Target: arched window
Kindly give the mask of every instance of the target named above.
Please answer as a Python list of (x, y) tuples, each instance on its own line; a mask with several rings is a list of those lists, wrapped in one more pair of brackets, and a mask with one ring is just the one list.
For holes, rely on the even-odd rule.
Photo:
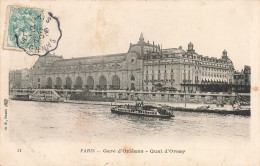
[(99, 88), (102, 89), (106, 89), (107, 87), (107, 79), (102, 75), (101, 77), (100, 75), (99, 82)]
[(76, 79), (76, 83), (75, 88), (78, 89), (82, 89), (83, 82), (81, 77), (79, 76), (77, 76)]
[(132, 74), (130, 78), (131, 81), (135, 81), (135, 78)]
[(94, 80), (92, 76), (88, 76), (87, 79), (87, 88), (90, 89), (94, 89)]
[(72, 81), (70, 77), (67, 77), (66, 79), (66, 83), (65, 88), (67, 89), (71, 89), (72, 83)]
[(51, 89), (52, 87), (52, 81), (51, 77), (48, 77), (47, 82), (47, 88)]
[(57, 77), (56, 79), (56, 83), (55, 88), (60, 89), (62, 86), (62, 81), (60, 77)]
[(116, 75), (115, 74), (112, 78), (112, 89), (116, 89), (116, 90), (120, 89), (120, 78)]

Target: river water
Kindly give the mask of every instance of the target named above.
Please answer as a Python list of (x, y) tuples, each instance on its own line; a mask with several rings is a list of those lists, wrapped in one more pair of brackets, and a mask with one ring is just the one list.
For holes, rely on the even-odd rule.
[[(250, 132), (250, 117), (201, 113), (195, 113), (175, 111), (174, 113), (175, 117), (171, 119), (165, 119), (111, 114), (109, 105), (58, 103), (37, 102), (29, 101), (16, 101), (10, 100), (8, 108), (8, 129), (7, 134), (9, 142), (5, 146), (6, 154), (10, 154), (5, 159), (13, 155), (13, 159), (8, 160), (9, 165), (43, 165), (85, 165), (148, 165), (171, 165), (176, 162), (179, 165), (208, 165), (210, 161), (216, 165), (246, 165), (252, 154), (255, 153), (250, 150), (251, 145)], [(143, 153), (119, 153), (121, 149), (126, 150), (143, 151)], [(184, 152), (186, 153), (166, 153), (165, 150), (175, 150)], [(94, 153), (85, 153), (83, 149), (95, 149)], [(113, 154), (107, 153), (108, 150), (116, 151)], [(17, 153), (17, 149), (21, 149), (21, 153)], [(236, 159), (244, 159), (243, 161)]]
[(250, 131), (249, 127), (250, 121), (250, 117), (239, 116), (235, 115), (224, 115), (201, 113), (195, 113), (174, 111), (175, 118), (169, 119), (165, 119), (112, 114), (110, 111), (111, 106), (103, 105), (82, 104), (60, 103), (34, 102), (29, 101), (11, 101), (10, 104), (9, 116), (10, 134), (11, 138), (34, 141), (60, 139), (65, 140), (79, 140), (108, 139), (113, 140), (118, 139), (147, 138), (151, 139), (166, 138), (173, 140), (194, 140), (213, 139), (245, 140), (249, 139)]
[(139, 139), (138, 138), (160, 139), (165, 138), (178, 141), (195, 141), (212, 139), (229, 140), (248, 140), (250, 133), (250, 117), (231, 115), (224, 115), (201, 113), (180, 112), (178, 111), (174, 112), (175, 117), (171, 119), (165, 119), (112, 114), (110, 111), (111, 106), (102, 105), (82, 104), (60, 103), (34, 102), (30, 101), (10, 101), (9, 106), (10, 106), (8, 118), (9, 118), (9, 130), (10, 138), (14, 140), (19, 139), (23, 141), (64, 140), (72, 140), (76, 141), (89, 140), (97, 140), (101, 139), (112, 140)]

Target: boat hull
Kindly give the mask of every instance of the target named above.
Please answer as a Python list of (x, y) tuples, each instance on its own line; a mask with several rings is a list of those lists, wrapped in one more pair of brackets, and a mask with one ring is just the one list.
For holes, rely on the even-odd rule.
[(126, 115), (141, 116), (151, 117), (160, 118), (169, 119), (175, 116), (173, 115), (161, 115), (147, 114), (143, 113), (131, 112), (127, 112), (121, 111), (111, 108), (111, 113), (114, 113), (120, 115)]

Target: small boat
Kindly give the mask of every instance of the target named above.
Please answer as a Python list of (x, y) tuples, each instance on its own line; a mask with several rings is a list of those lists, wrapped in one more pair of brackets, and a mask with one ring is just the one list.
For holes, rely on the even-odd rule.
[(140, 116), (157, 117), (162, 118), (169, 118), (174, 117), (173, 112), (165, 107), (159, 107), (150, 105), (136, 104), (136, 106), (132, 106), (128, 105), (112, 107), (111, 109), (111, 113), (119, 114), (119, 115), (123, 114), (127, 114), (131, 115)]
[(14, 100), (26, 101), (30, 101), (33, 99), (31, 99), (29, 94), (16, 94), (12, 96), (11, 99)]

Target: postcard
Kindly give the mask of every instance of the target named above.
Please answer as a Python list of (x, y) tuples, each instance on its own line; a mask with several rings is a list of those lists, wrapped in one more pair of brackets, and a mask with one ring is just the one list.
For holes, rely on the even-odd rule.
[(173, 165), (184, 166), (256, 166), (260, 164), (260, 127), (259, 100), (260, 8), (260, 1), (110, 1), (34, 0), (0, 1), (0, 73), (1, 109), (0, 166), (134, 166), (138, 165), (151, 166), (169, 166)]

